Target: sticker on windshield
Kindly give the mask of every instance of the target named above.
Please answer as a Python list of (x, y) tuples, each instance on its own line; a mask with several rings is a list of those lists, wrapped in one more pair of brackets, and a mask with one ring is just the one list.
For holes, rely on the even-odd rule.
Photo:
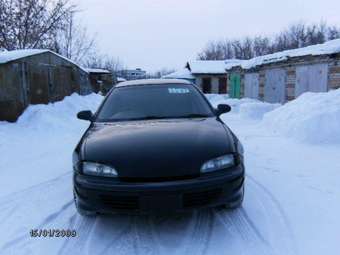
[(190, 92), (189, 89), (185, 88), (168, 88), (168, 92), (171, 94), (185, 94)]

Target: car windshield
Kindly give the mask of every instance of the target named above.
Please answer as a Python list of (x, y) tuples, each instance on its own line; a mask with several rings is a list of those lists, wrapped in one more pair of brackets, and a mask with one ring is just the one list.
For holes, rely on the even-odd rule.
[(155, 119), (178, 118), (184, 118), (207, 117), (214, 116), (210, 106), (200, 93), (192, 85), (180, 84), (161, 84), (159, 85), (147, 85), (120, 87), (114, 89), (108, 97), (101, 108), (97, 116), (97, 121), (115, 121), (134, 120)]

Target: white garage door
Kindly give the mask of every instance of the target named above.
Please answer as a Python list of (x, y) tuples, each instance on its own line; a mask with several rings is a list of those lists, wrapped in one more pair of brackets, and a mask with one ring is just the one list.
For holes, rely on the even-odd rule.
[(326, 92), (327, 90), (328, 78), (328, 65), (326, 64), (316, 64), (312, 65), (300, 66), (296, 68), (296, 80), (295, 93), (295, 97), (297, 97), (303, 93), (308, 91), (315, 92)]
[(265, 78), (264, 95), (264, 99), (266, 102), (275, 103), (284, 103), (285, 101), (285, 90), (286, 76), (286, 72), (284, 69), (276, 68), (278, 69), (273, 69), (265, 71)]
[(249, 73), (245, 74), (245, 97), (251, 98), (258, 99), (259, 95), (259, 74), (257, 73)]

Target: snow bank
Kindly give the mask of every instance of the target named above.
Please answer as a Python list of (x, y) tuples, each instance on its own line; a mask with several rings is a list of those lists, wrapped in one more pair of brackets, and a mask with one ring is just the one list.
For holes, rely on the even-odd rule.
[(215, 107), (219, 104), (226, 104), (230, 105), (232, 109), (231, 113), (235, 114), (239, 114), (240, 117), (249, 119), (260, 120), (263, 118), (264, 114), (271, 111), (280, 106), (280, 104), (275, 104), (265, 103), (254, 99), (246, 98), (239, 99), (231, 98), (227, 95), (211, 94), (206, 94), (206, 96), (213, 106)]
[[(0, 130), (12, 127), (15, 128), (23, 128), (36, 131), (41, 131), (45, 133), (47, 131), (57, 132), (59, 130), (72, 129), (76, 129), (84, 123), (80, 122), (76, 117), (77, 113), (82, 110), (90, 110), (95, 111), (103, 98), (103, 97), (97, 94), (92, 94), (85, 96), (81, 96), (75, 93), (70, 96), (65, 97), (64, 100), (54, 103), (34, 105), (30, 105), (19, 118), (17, 122), (15, 123), (0, 122)], [(10, 130), (6, 131), (10, 133)]]
[(271, 112), (265, 114), (263, 124), (272, 128), (276, 132), (303, 142), (314, 143), (340, 143), (340, 89), (324, 93), (315, 93), (309, 92), (305, 93), (296, 99)]
[(274, 110), (275, 109), (281, 105), (279, 104), (273, 104), (256, 101), (254, 102), (247, 102), (239, 105), (239, 113), (241, 118), (245, 118), (257, 120), (262, 120), (263, 116), (267, 113)]
[(226, 103), (226, 100), (229, 99), (229, 95), (227, 94), (205, 94), (206, 97), (210, 102), (213, 106), (213, 107), (217, 107), (218, 104), (222, 104)]

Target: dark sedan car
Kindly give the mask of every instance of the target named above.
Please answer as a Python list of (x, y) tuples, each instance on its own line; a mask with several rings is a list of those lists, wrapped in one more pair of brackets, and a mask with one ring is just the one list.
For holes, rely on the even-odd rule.
[(78, 118), (92, 122), (73, 153), (74, 183), (74, 200), (78, 212), (83, 215), (90, 215), (95, 213), (128, 212), (144, 213), (178, 211), (182, 211), (208, 207), (224, 206), (228, 208), (234, 208), (241, 205), (244, 194), (244, 179), (243, 148), (239, 141), (229, 128), (223, 123), (219, 116), (223, 113), (230, 111), (230, 106), (221, 104), (215, 110), (196, 86), (183, 80), (141, 80), (121, 83), (110, 91), (95, 114), (85, 111), (78, 113)]

